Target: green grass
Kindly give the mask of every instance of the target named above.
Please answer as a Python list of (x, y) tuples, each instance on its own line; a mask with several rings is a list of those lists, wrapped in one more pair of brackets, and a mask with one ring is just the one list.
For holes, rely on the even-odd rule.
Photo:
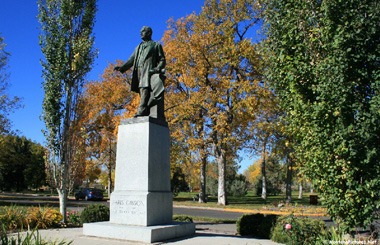
[[(231, 197), (233, 196), (227, 198), (228, 202), (228, 207), (231, 208), (245, 209), (260, 208), (264, 206), (276, 206), (280, 203), (285, 201), (286, 198), (284, 194), (279, 195), (275, 196), (268, 196), (266, 200), (263, 199), (259, 196), (254, 195), (253, 192), (248, 192), (247, 196), (241, 197)], [(196, 192), (179, 192), (178, 196), (174, 197), (174, 204), (179, 205), (190, 206), (213, 207), (222, 207), (217, 204), (217, 196), (210, 196), (207, 203), (198, 203), (198, 201), (193, 201), (193, 197), (198, 193)], [(294, 192), (292, 196), (292, 200), (291, 205), (307, 206), (311, 206), (309, 203), (309, 197), (310, 193), (304, 193), (303, 198), (298, 200), (298, 193)], [(319, 207), (322, 205), (318, 205)]]

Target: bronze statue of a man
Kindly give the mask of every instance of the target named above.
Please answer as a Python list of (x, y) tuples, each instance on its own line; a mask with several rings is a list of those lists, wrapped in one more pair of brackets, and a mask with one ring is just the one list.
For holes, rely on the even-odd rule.
[(166, 62), (164, 52), (161, 44), (152, 40), (152, 28), (145, 26), (140, 30), (141, 37), (143, 41), (136, 47), (133, 53), (124, 65), (115, 67), (115, 70), (122, 72), (122, 73), (133, 67), (131, 90), (140, 94), (140, 104), (135, 117), (148, 116), (165, 120), (164, 113), (164, 86), (165, 74), (164, 76)]

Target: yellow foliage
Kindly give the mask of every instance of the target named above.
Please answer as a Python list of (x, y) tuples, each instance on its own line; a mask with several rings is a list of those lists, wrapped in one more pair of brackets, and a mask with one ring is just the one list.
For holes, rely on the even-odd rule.
[(140, 99), (138, 94), (136, 92), (132, 97), (131, 101), (130, 103), (126, 105), (126, 111), (124, 115), (123, 114), (123, 118), (132, 118), (137, 112), (137, 111), (139, 105)]
[(1, 207), (0, 212), (0, 219), (5, 227), (5, 229), (10, 230), (21, 229), (19, 228), (27, 227), (26, 210), (16, 206), (4, 206), (6, 207)]
[(28, 209), (27, 217), (28, 225), (35, 228), (42, 229), (40, 228), (45, 229), (53, 226), (58, 224), (63, 218), (62, 214), (57, 210), (52, 208), (44, 208), (34, 207)]
[[(258, 62), (259, 58), (255, 51), (255, 46), (250, 39), (246, 38), (245, 33), (235, 27), (252, 23), (247, 26), (247, 30), (255, 24), (256, 10), (251, 8), (253, 2), (246, 0), (207, 0), (200, 14), (192, 14), (177, 20), (168, 20), (168, 29), (164, 34), (163, 40), (167, 63), (166, 98), (165, 96), (166, 117), (170, 126), (172, 138), (182, 146), (175, 149), (181, 151), (190, 151), (189, 156), (196, 158), (189, 161), (183, 160), (184, 172), (193, 174), (192, 179), (199, 179), (199, 168), (202, 164), (194, 164), (195, 170), (187, 168), (186, 163), (196, 162), (204, 156), (212, 156), (216, 158), (225, 158), (220, 162), (227, 162), (227, 157), (234, 156), (244, 141), (246, 129), (259, 113), (263, 110), (259, 101), (272, 94), (261, 86)], [(172, 152), (176, 156), (180, 157), (186, 155)]]
[[(137, 106), (136, 101), (136, 94), (131, 92), (128, 84), (130, 80), (130, 71), (125, 74), (114, 71), (114, 67), (122, 65), (122, 61), (116, 61), (116, 63), (108, 65), (101, 76), (100, 80), (88, 82), (85, 86), (85, 91), (80, 101), (80, 116), (77, 127), (81, 129), (81, 135), (77, 140), (82, 143), (82, 151), (86, 155), (80, 159), (82, 165), (86, 158), (97, 159), (99, 164), (104, 164), (109, 172), (115, 167), (116, 151), (116, 145), (118, 126), (121, 120), (132, 113)], [(99, 167), (89, 167), (87, 161), (86, 172), (87, 177), (92, 180), (97, 177), (100, 173)]]
[(260, 177), (261, 177), (261, 168), (262, 162), (261, 160), (257, 160), (259, 161), (255, 161), (252, 165), (250, 165), (244, 173), (245, 177), (246, 175), (247, 181), (248, 181), (252, 184), (254, 184), (258, 182)]

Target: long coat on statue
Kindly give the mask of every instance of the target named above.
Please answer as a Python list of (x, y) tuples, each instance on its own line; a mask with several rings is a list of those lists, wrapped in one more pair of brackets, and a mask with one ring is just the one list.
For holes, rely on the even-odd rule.
[[(129, 58), (124, 65), (120, 67), (120, 72), (125, 72), (133, 66), (133, 70), (131, 87), (131, 91), (139, 93), (139, 88), (148, 87), (152, 89), (152, 87), (157, 88), (157, 86), (159, 90), (163, 90), (163, 85), (164, 75), (159, 74), (165, 66), (166, 62), (163, 50), (162, 45), (157, 42), (151, 40), (140, 43), (135, 49), (133, 53)], [(155, 70), (157, 74), (153, 75), (154, 78), (158, 77), (161, 79), (152, 79), (152, 81), (160, 84), (155, 84), (151, 87), (151, 82), (152, 70)], [(156, 97), (158, 96), (157, 91), (153, 91)]]

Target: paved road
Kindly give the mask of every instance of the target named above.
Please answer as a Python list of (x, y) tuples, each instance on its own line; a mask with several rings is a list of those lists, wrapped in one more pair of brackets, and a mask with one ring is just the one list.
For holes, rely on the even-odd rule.
[(239, 218), (243, 215), (242, 213), (225, 211), (218, 209), (204, 209), (188, 207), (176, 206), (174, 206), (173, 211), (174, 214), (187, 215), (191, 216), (204, 217), (214, 218), (223, 219), (233, 219), (235, 220)]

